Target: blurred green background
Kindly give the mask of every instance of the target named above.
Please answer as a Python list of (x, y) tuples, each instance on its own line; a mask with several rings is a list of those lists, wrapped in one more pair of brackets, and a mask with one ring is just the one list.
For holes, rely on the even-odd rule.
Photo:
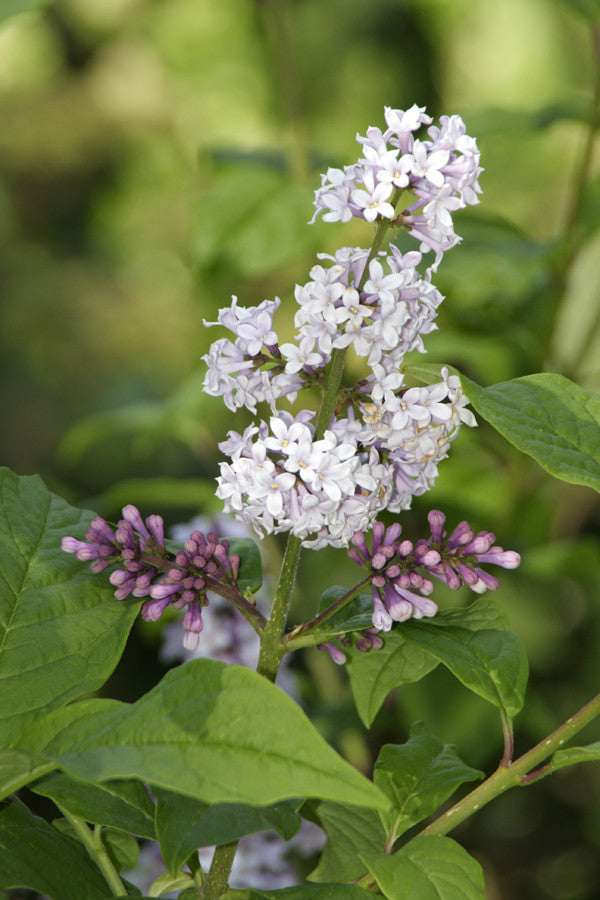
[[(244, 413), (232, 417), (218, 400), (202, 395), (202, 355), (219, 334), (204, 327), (234, 293), (245, 306), (279, 295), (288, 306), (277, 325), (287, 340), (293, 331), (293, 283), (306, 281), (317, 252), (371, 243), (367, 224), (307, 226), (320, 171), (356, 160), (355, 133), (383, 123), (383, 106), (425, 105), (431, 115), (460, 113), (482, 150), (482, 206), (457, 216), (456, 230), (465, 240), (443, 260), (436, 282), (447, 298), (428, 343), (429, 361), (450, 362), (484, 385), (537, 371), (561, 372), (591, 390), (600, 391), (600, 160), (592, 135), (600, 92), (600, 62), (592, 52), (600, 15), (593, 0), (191, 0), (2, 0), (0, 23), (0, 462), (23, 474), (39, 471), (53, 490), (112, 519), (127, 501), (163, 514), (171, 524), (218, 508), (212, 495), (219, 457), (216, 445), (230, 427), (243, 428)], [(441, 506), (452, 524), (465, 517), (524, 555), (521, 570), (503, 575), (499, 597), (530, 654), (532, 673), (525, 711), (517, 721), (517, 750), (527, 749), (598, 691), (600, 670), (600, 507), (593, 491), (558, 483), (483, 425), (475, 432), (462, 431), (433, 491), (404, 516), (404, 534), (420, 537), (427, 510)], [(485, 866), (489, 900), (593, 900), (600, 896), (600, 774), (594, 766), (581, 767), (500, 799), (455, 834)], [(492, 770), (500, 754), (501, 734), (494, 711), (437, 670), (420, 683), (393, 693), (367, 736), (351, 706), (344, 673), (316, 651), (295, 662), (316, 724), (341, 751), (368, 770), (382, 741), (403, 741), (414, 718), (424, 719), (436, 737), (456, 744), (466, 762)], [(116, 694), (133, 698), (156, 680), (157, 664), (150, 664), (160, 627), (134, 633), (127, 658), (110, 684)], [(350, 584), (354, 574), (340, 551), (309, 556), (301, 572), (297, 616), (313, 610), (318, 595), (332, 580)], [(451, 595), (440, 602), (462, 603), (467, 597)], [(592, 727), (582, 738), (599, 739)]]

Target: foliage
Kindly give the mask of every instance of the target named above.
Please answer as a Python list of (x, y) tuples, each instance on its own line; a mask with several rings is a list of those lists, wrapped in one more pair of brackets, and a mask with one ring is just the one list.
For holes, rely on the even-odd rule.
[[(14, 77), (0, 71), (0, 104), (7, 127), (0, 143), (8, 177), (0, 192), (8, 251), (0, 260), (8, 298), (0, 341), (9, 385), (2, 453), (16, 471), (44, 470), (46, 482), (1, 470), (0, 661), (0, 892), (24, 887), (50, 898), (140, 895), (130, 882), (140, 848), (159, 847), (166, 871), (146, 893), (178, 891), (180, 897), (215, 896), (233, 842), (274, 830), (292, 850), (299, 823), (317, 823), (327, 843), (297, 888), (221, 887), (232, 898), (484, 897), (484, 882), (500, 896), (557, 898), (570, 870), (577, 868), (582, 900), (593, 900), (599, 877), (594, 807), (598, 788), (598, 746), (596, 685), (600, 579), (597, 563), (600, 424), (598, 406), (598, 186), (592, 152), (597, 114), (584, 97), (586, 43), (598, 27), (597, 3), (563, 0), (542, 13), (525, 3), (518, 36), (491, 2), (483, 13), (447, 3), (387, 5), (332, 4), (332, 23), (313, 0), (287, 6), (278, 25), (271, 5), (228, 0), (205, 18), (194, 4), (85, 3), (0, 3), (6, 48), (27, 49)], [(320, 250), (335, 251), (343, 227), (360, 244), (368, 225), (305, 227), (314, 172), (346, 162), (350, 139), (378, 116), (382, 102), (408, 106), (416, 98), (442, 110), (460, 108), (485, 152), (485, 212), (461, 213), (462, 247), (445, 259), (434, 279), (447, 296), (426, 349), (458, 376), (481, 426), (475, 434), (462, 433), (433, 490), (402, 514), (403, 537), (411, 537), (432, 505), (492, 529), (524, 558), (520, 572), (505, 577), (497, 601), (435, 587), (439, 614), (394, 625), (379, 649), (356, 649), (373, 613), (370, 584), (348, 593), (358, 576), (340, 550), (327, 549), (303, 559), (285, 632), (305, 711), (260, 674), (212, 660), (192, 660), (166, 673), (156, 658), (157, 626), (136, 620), (142, 598), (115, 599), (108, 580), (59, 548), (63, 535), (83, 536), (95, 513), (114, 521), (126, 502), (160, 510), (172, 524), (198, 511), (216, 515), (214, 446), (225, 430), (225, 413), (203, 392), (197, 357), (208, 346), (202, 318), (213, 320), (224, 296), (287, 295)], [(281, 564), (278, 539), (230, 538), (231, 553), (240, 556), (239, 590), (249, 604), (263, 601)], [(428, 384), (439, 378), (441, 363), (425, 365), (415, 353), (404, 368), (409, 384)], [(503, 54), (505, 97), (493, 93), (494, 50), (510, 37), (515, 54)], [(478, 54), (486, 55), (491, 78), (457, 78), (458, 59), (476, 73)], [(328, 642), (345, 653), (347, 675), (314, 647)], [(521, 814), (522, 833), (504, 823), (536, 800), (540, 815)], [(524, 57), (545, 84), (517, 70)], [(561, 770), (534, 790), (511, 791)], [(337, 66), (328, 66), (334, 18)], [(240, 409), (234, 427), (242, 433), (251, 418)], [(213, 868), (201, 849), (211, 845), (219, 847)], [(359, 360), (347, 360), (352, 381), (360, 377)], [(531, 87), (526, 109), (519, 100), (526, 78)], [(21, 349), (10, 328), (29, 336)], [(128, 98), (110, 85), (131, 85)], [(166, 542), (171, 559), (182, 542)], [(392, 238), (407, 251), (407, 235)], [(451, 73), (437, 85), (435, 71)]]

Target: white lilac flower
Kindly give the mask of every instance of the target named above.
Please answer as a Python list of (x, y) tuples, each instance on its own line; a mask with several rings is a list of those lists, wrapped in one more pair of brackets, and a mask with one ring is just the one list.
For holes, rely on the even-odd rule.
[[(429, 140), (422, 140), (413, 134), (432, 121), (422, 108), (414, 105), (408, 111), (385, 108), (386, 131), (369, 127), (366, 137), (357, 136), (357, 141), (362, 144), (363, 154), (355, 164), (342, 170), (330, 169), (322, 178), (322, 185), (315, 193), (315, 216), (321, 213), (326, 221), (346, 221), (355, 216), (373, 223), (377, 218), (394, 219), (420, 241), (422, 252), (435, 252), (434, 268), (438, 266), (444, 252), (456, 244), (459, 239), (454, 232), (451, 213), (460, 208), (478, 203), (480, 166), (478, 149), (475, 140), (468, 135), (460, 116), (442, 117), (439, 125), (428, 128)], [(393, 188), (411, 193), (419, 199), (406, 209), (395, 210), (390, 202)]]

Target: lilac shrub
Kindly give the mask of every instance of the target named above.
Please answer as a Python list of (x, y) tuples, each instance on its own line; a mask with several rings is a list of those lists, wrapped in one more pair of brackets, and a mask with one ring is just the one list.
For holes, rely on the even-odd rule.
[[(43, 850), (44, 867), (22, 866), (18, 847), (0, 837), (0, 889), (27, 886), (58, 900), (132, 895), (122, 871), (134, 869), (140, 839), (154, 842), (143, 855), (166, 868), (146, 889), (149, 897), (176, 893), (183, 900), (246, 897), (359, 900), (373, 896), (484, 900), (481, 866), (447, 833), (510, 787), (528, 784), (566, 765), (600, 757), (597, 745), (567, 750), (562, 745), (600, 713), (600, 694), (521, 758), (513, 759), (513, 720), (523, 706), (528, 670), (526, 653), (500, 605), (488, 596), (500, 583), (487, 567), (516, 569), (520, 555), (497, 545), (495, 535), (463, 521), (449, 529), (440, 509), (429, 512), (427, 537), (406, 536), (398, 516), (432, 487), (462, 425), (477, 425), (469, 403), (512, 442), (558, 477), (600, 487), (600, 419), (592, 441), (581, 447), (581, 409), (594, 410), (597, 399), (558, 376), (532, 376), (484, 389), (445, 366), (411, 365), (409, 354), (424, 353), (443, 297), (433, 281), (446, 253), (461, 241), (454, 229), (454, 213), (479, 202), (480, 152), (459, 116), (444, 116), (436, 123), (416, 104), (407, 111), (385, 108), (385, 131), (373, 126), (357, 138), (362, 155), (349, 167), (327, 169), (315, 194), (315, 215), (330, 223), (361, 219), (374, 233), (370, 248), (344, 247), (318, 259), (288, 312), (279, 297), (245, 309), (235, 299), (208, 325), (228, 330), (207, 352), (204, 392), (256, 417), (242, 432), (228, 431), (215, 493), (235, 522), (224, 529), (197, 523), (175, 541), (165, 538), (164, 520), (127, 504), (117, 525), (74, 510), (40, 486), (0, 472), (6, 499), (0, 533), (9, 550), (4, 650), (9, 672), (0, 778), (6, 794), (26, 785), (54, 801), (62, 817), (58, 829), (31, 821), (19, 798), (0, 810), (0, 826)], [(416, 723), (404, 743), (382, 747), (370, 780), (341, 758), (307, 719), (287, 663), (292, 653), (309, 646), (326, 649), (336, 663), (348, 665), (350, 687), (361, 721), (369, 727), (389, 692), (443, 665), (468, 689), (498, 709), (504, 749), (496, 771), (447, 809), (455, 789), (483, 776)], [(184, 660), (133, 705), (92, 697), (116, 666), (139, 605), (144, 620), (164, 623), (165, 655)], [(343, 549), (358, 567), (357, 584), (327, 586), (310, 619), (294, 625), (288, 617), (302, 553), (327, 548)], [(282, 841), (301, 842), (318, 825), (326, 835), (325, 849), (308, 882), (288, 893), (281, 887), (294, 882)], [(260, 555), (252, 536), (287, 535), (279, 578), (263, 582)], [(474, 592), (475, 601), (445, 611), (433, 597), (437, 583)], [(280, 342), (275, 317), (285, 315), (296, 327), (292, 341)], [(405, 253), (388, 240), (400, 231), (417, 243)], [(184, 612), (175, 650), (172, 616), (165, 612)]]

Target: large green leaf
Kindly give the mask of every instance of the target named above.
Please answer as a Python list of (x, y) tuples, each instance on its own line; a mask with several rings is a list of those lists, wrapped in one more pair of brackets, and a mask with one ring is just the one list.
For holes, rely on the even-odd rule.
[(84, 701), (54, 713), (32, 727), (21, 737), (21, 749), (42, 750), (57, 766), (79, 779), (102, 782), (110, 779), (135, 778), (211, 803), (269, 804), (296, 797), (314, 796), (372, 807), (387, 805), (387, 800), (373, 784), (334, 752), (318, 733), (297, 704), (267, 680), (248, 669), (211, 660), (193, 660), (167, 673), (155, 688), (132, 705), (105, 700)]
[(32, 815), (24, 804), (16, 799), (0, 807), (0, 889), (29, 888), (52, 900), (103, 900), (110, 896), (110, 889), (84, 849), (79, 844), (60, 833), (42, 819)]
[(484, 878), (480, 865), (457, 843), (447, 837), (422, 835), (416, 837), (395, 854), (365, 857), (365, 862), (385, 896), (391, 900), (484, 900)]
[[(358, 712), (365, 725), (369, 727), (390, 690), (403, 684), (419, 680), (431, 671), (440, 661), (439, 657), (409, 641), (404, 624), (395, 626), (393, 630), (383, 636), (384, 646), (379, 650), (361, 653), (357, 651), (349, 652), (348, 668), (351, 686)], [(426, 621), (439, 627), (457, 626), (474, 632), (482, 629), (506, 630), (509, 626), (507, 615), (493, 599), (481, 596), (467, 608), (445, 611)]]
[(313, 807), (309, 805), (308, 816), (322, 827), (328, 837), (318, 865), (309, 876), (311, 881), (328, 882), (338, 880), (350, 881), (358, 878), (365, 873), (365, 867), (360, 858), (360, 854), (378, 853), (384, 849), (386, 838), (386, 834), (378, 813), (369, 809), (329, 802), (320, 802)]
[[(518, 378), (484, 388), (462, 375), (460, 377), (464, 391), (474, 409), (519, 450), (531, 456), (552, 475), (567, 482), (586, 485), (600, 492), (600, 396), (585, 390), (561, 375), (542, 373)], [(407, 367), (407, 373), (426, 380), (439, 376), (439, 366), (420, 365)]]
[(444, 745), (428, 733), (423, 723), (415, 723), (411, 729), (408, 741), (401, 745), (386, 745), (381, 749), (374, 771), (374, 781), (391, 799), (393, 805), (392, 810), (381, 814), (388, 833), (394, 840), (415, 824), (431, 814), (454, 793), (455, 789), (463, 783), (484, 777), (483, 773), (465, 764), (457, 755), (453, 745)]
[(176, 872), (194, 850), (201, 847), (231, 843), (246, 835), (274, 828), (287, 840), (295, 834), (302, 822), (295, 809), (300, 805), (298, 801), (287, 801), (275, 805), (260, 807), (228, 803), (209, 805), (198, 800), (158, 788), (152, 788), (157, 800), (156, 817), (156, 828), (163, 858), (171, 872)]
[(152, 840), (156, 840), (156, 832), (154, 824), (154, 806), (145, 788), (140, 782), (135, 780), (106, 782), (100, 785), (79, 781), (61, 773), (55, 773), (30, 787), (33, 791), (52, 800), (62, 809), (93, 824), (111, 827)]
[(100, 688), (116, 666), (138, 609), (139, 604), (117, 601), (107, 580), (90, 572), (88, 566), (60, 549), (61, 537), (67, 534), (80, 536), (90, 520), (90, 514), (81, 512), (48, 491), (38, 476), (19, 477), (7, 469), (0, 469), (0, 682), (0, 745), (7, 746), (31, 722), (47, 711), (62, 706), (83, 694)]

